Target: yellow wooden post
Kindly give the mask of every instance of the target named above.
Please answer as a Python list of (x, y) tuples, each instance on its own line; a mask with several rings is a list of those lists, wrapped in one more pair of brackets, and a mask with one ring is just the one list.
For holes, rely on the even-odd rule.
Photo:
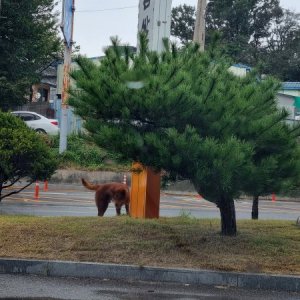
[(130, 213), (131, 217), (138, 218), (159, 218), (160, 189), (160, 172), (154, 172), (152, 168), (146, 167), (139, 163), (133, 163), (132, 169), (131, 190)]

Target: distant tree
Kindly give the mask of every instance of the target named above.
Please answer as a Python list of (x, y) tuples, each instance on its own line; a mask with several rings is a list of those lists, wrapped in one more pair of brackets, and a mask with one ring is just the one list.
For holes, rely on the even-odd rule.
[[(4, 113), (0, 112), (0, 194), (0, 203), (3, 198), (20, 192), (35, 181), (49, 179), (56, 169), (57, 165), (57, 161), (42, 137), (33, 130), (27, 127), (27, 125), (21, 120), (9, 113)], [(23, 187), (19, 187), (3, 195), (3, 190), (13, 186), (22, 179), (26, 182)]]
[(193, 38), (196, 16), (196, 12), (195, 7), (184, 4), (185, 5), (180, 5), (176, 7), (172, 8), (171, 31), (171, 35), (179, 39), (181, 43), (185, 45), (193, 40)]
[(292, 12), (288, 10), (284, 10), (284, 14), (277, 17), (273, 22), (273, 24), (261, 55), (262, 65), (262, 72), (275, 75), (283, 81), (299, 81), (300, 75), (300, 15)]
[[(208, 2), (206, 14), (206, 45), (210, 44), (216, 31), (222, 34), (222, 49), (223, 53), (229, 56), (235, 62), (241, 62), (258, 68), (263, 73), (272, 75), (283, 81), (297, 81), (299, 78), (300, 63), (299, 53), (300, 19), (300, 15), (281, 8), (278, 0), (239, 0), (235, 1), (231, 0), (212, 0)], [(195, 7), (186, 5), (181, 5), (172, 9), (172, 14), (171, 31), (172, 35), (180, 40), (182, 44), (186, 44), (192, 41), (195, 23)]]
[[(207, 43), (209, 43), (215, 31), (222, 33), (222, 41), (224, 45), (224, 50), (233, 58), (237, 61), (241, 60), (249, 63), (249, 59), (254, 60), (258, 50), (265, 39), (270, 36), (270, 29), (273, 21), (282, 15), (282, 10), (279, 4), (279, 0), (240, 0), (236, 1), (232, 0), (212, 0), (207, 3), (206, 16)], [(192, 41), (196, 17), (195, 14), (195, 7), (186, 5), (180, 5), (172, 9), (171, 34), (181, 40), (183, 44)]]
[(38, 81), (40, 75), (39, 71), (52, 61), (59, 53), (61, 42), (58, 33), (58, 27), (57, 16), (54, 12), (55, 0), (22, 0), (16, 1), (6, 0), (2, 0), (0, 24), (0, 108), (6, 110), (14, 105), (24, 103), (26, 100), (25, 96), (29, 94), (29, 89), (32, 84)]
[(225, 51), (234, 61), (246, 63), (253, 65), (257, 63), (260, 49), (263, 43), (270, 35), (270, 30), (273, 20), (282, 14), (282, 10), (279, 5), (279, 0), (225, 0), (212, 0), (208, 2), (206, 14), (207, 22), (208, 40), (211, 32), (217, 31), (222, 33), (222, 41)]

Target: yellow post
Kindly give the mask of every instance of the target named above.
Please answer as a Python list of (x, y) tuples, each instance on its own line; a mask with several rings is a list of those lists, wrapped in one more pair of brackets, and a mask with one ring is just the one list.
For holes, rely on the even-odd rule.
[(130, 209), (130, 213), (131, 217), (138, 218), (159, 218), (160, 189), (160, 173), (154, 172), (152, 168), (146, 167), (139, 163), (133, 163), (132, 168), (131, 193)]

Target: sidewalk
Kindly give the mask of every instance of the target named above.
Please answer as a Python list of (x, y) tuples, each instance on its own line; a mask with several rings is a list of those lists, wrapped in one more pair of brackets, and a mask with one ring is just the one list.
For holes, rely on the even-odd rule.
[(3, 259), (0, 258), (0, 273), (13, 274), (25, 274), (40, 275), (52, 277), (65, 277), (88, 278), (109, 279), (131, 281), (171, 282), (176, 283), (230, 286), (240, 288), (270, 290), (283, 291), (300, 293), (300, 276), (273, 275), (263, 274), (248, 273), (226, 272), (194, 269), (185, 269), (165, 268), (142, 266), (123, 265), (80, 262), (58, 261)]

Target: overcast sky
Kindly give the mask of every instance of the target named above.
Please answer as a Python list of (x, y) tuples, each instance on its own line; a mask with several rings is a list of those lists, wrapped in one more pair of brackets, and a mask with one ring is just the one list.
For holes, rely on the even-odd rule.
[[(99, 56), (103, 54), (103, 48), (108, 45), (110, 45), (110, 36), (118, 36), (122, 42), (136, 47), (137, 26), (138, 20), (138, 6), (139, 0), (75, 0), (75, 8), (76, 6), (74, 25), (74, 40), (81, 49), (80, 53), (89, 56), (87, 57)], [(280, 0), (282, 7), (287, 8), (293, 11), (300, 13), (300, 0)], [(177, 6), (181, 4), (185, 4), (195, 6), (197, 5), (197, 0), (172, 0), (172, 6)], [(60, 0), (58, 5), (62, 5)]]

